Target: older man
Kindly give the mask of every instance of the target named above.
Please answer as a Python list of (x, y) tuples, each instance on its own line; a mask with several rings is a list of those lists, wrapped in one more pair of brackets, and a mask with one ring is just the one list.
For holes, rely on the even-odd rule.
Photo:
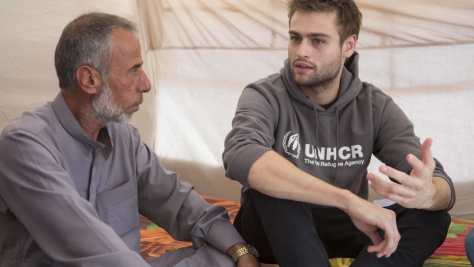
[[(246, 244), (230, 223), (225, 208), (218, 206), (212, 207), (194, 191), (191, 185), (180, 181), (176, 174), (165, 169), (151, 149), (141, 141), (137, 129), (127, 123), (143, 101), (143, 94), (150, 90), (150, 83), (142, 68), (143, 62), (135, 25), (121, 17), (100, 13), (91, 13), (80, 16), (65, 27), (56, 49), (55, 62), (61, 91), (53, 101), (12, 121), (3, 131), (0, 140), (0, 266), (151, 266), (203, 266), (235, 266), (233, 258), (239, 266), (259, 266), (254, 250)], [(147, 263), (139, 254), (139, 212), (166, 229), (175, 239), (192, 241), (194, 246), (172, 252)]]

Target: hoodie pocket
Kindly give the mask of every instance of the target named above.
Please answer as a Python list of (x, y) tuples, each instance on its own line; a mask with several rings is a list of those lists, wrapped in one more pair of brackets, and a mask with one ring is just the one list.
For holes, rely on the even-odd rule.
[(96, 202), (101, 220), (113, 228), (116, 233), (121, 237), (139, 227), (138, 200), (136, 183), (133, 180), (129, 180), (128, 182), (116, 188), (106, 191), (97, 194)]

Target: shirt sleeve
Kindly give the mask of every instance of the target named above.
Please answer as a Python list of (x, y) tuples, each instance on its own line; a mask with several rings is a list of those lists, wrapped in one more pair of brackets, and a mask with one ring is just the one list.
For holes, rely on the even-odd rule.
[(250, 169), (256, 160), (267, 151), (271, 150), (274, 143), (274, 132), (278, 119), (277, 114), (279, 114), (276, 109), (278, 105), (273, 98), (267, 97), (260, 91), (252, 87), (246, 87), (239, 99), (235, 116), (232, 122), (232, 128), (225, 140), (225, 149), (223, 153), (223, 160), (226, 171), (226, 176), (231, 179), (239, 181), (244, 186), (248, 186), (248, 176)]
[(244, 241), (229, 220), (228, 212), (223, 206), (210, 206), (193, 188), (189, 183), (181, 181), (177, 174), (164, 168), (156, 155), (146, 144), (140, 143), (138, 150), (137, 168), (139, 172), (138, 177), (139, 205), (140, 213), (167, 231), (174, 239), (185, 241), (192, 241), (195, 248), (199, 247), (206, 243), (210, 244), (225, 254), (228, 248), (235, 244), (240, 243)]
[[(78, 194), (70, 176), (49, 150), (54, 148), (48, 147), (40, 138), (30, 133), (22, 131), (5, 134), (0, 144), (0, 195), (6, 204), (5, 213), (14, 214), (13, 220), (8, 223), (19, 224), (10, 229), (15, 229), (16, 233), (10, 233), (21, 238), (29, 234), (45, 254), (55, 262), (70, 266), (150, 266), (137, 253), (130, 250), (108, 225), (101, 221), (92, 205)], [(15, 253), (21, 254), (23, 247), (17, 245)]]

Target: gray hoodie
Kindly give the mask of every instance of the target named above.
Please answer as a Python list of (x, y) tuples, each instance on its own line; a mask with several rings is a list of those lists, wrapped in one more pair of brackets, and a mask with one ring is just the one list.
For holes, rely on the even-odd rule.
[[(269, 150), (274, 150), (302, 170), (332, 185), (349, 190), (364, 199), (368, 199), (368, 182), (366, 178), (367, 170), (372, 154), (385, 164), (408, 174), (412, 168), (405, 159), (408, 152), (421, 158), (421, 146), (419, 138), (414, 135), (414, 126), (404, 113), (392, 99), (370, 83), (362, 82), (358, 75), (358, 55), (356, 51), (344, 64), (337, 101), (326, 110), (310, 101), (292, 79), (288, 59), (280, 72), (250, 84), (244, 89), (238, 103), (236, 114), (232, 122), (232, 129), (226, 137), (223, 158), (226, 176), (244, 185), (243, 192), (248, 186), (248, 173), (254, 162), (264, 153)], [(442, 165), (436, 160), (434, 175), (446, 179), (451, 188), (452, 198), (448, 210), (455, 204), (455, 193), (451, 179), (444, 171)]]

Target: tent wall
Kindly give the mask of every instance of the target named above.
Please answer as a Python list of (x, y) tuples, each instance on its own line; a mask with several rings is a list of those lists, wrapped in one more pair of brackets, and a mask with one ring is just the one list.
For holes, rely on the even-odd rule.
[[(58, 83), (54, 65), (54, 51), (62, 31), (66, 24), (83, 13), (95, 11), (106, 12), (122, 16), (137, 23), (141, 29), (141, 18), (136, 0), (70, 0), (66, 1), (56, 0), (45, 0), (41, 1), (27, 0), (23, 1), (9, 0), (0, 0), (0, 7), (0, 112), (0, 129), (3, 129), (6, 124), (26, 110), (31, 110), (47, 102), (53, 100), (59, 91)], [(142, 138), (149, 144), (153, 145), (154, 135), (155, 117), (154, 90), (146, 98), (139, 115), (131, 122), (141, 129)], [(143, 31), (140, 31), (140, 38), (144, 40)], [(146, 52), (143, 45), (143, 57)]]
[[(193, 183), (198, 191), (204, 194), (238, 200), (240, 184), (225, 179), (221, 156), (225, 137), (230, 128), (239, 94), (247, 84), (276, 72), (282, 67), (286, 54), (288, 24), (284, 0), (239, 1), (221, 0), (154, 1), (148, 0), (139, 3), (149, 11), (143, 15), (148, 38), (147, 45), (151, 51), (148, 56), (153, 58), (157, 97), (157, 138), (155, 148), (167, 167), (179, 172), (184, 179)], [(456, 2), (412, 0), (396, 1), (356, 0), (364, 16), (358, 47), (360, 55), (360, 75), (363, 80), (373, 83), (395, 99), (415, 124), (417, 135), (423, 140), (429, 137), (434, 139), (433, 152), (459, 187), (458, 203), (452, 214), (472, 214), (473, 199), (461, 191), (474, 192), (473, 174), (474, 168), (468, 167), (474, 158), (471, 152), (474, 147), (470, 137), (473, 129), (472, 121), (474, 114), (469, 108), (470, 101), (474, 100), (473, 77), (469, 68), (474, 62), (474, 3), (467, 1)], [(379, 161), (374, 158), (369, 170), (378, 173)], [(381, 197), (371, 192), (371, 199)]]
[[(103, 11), (123, 16), (139, 24), (146, 71), (154, 88), (145, 98), (145, 103), (131, 122), (140, 129), (143, 140), (151, 146), (168, 168), (179, 173), (183, 180), (191, 182), (199, 193), (238, 201), (241, 185), (225, 177), (221, 156), (225, 137), (230, 128), (239, 95), (247, 84), (276, 72), (282, 67), (286, 54), (288, 24), (284, 0), (103, 0), (67, 1), (53, 0), (33, 1), (0, 0), (0, 129), (16, 116), (53, 99), (59, 90), (53, 60), (55, 46), (64, 26), (78, 15), (88, 11)], [(428, 137), (434, 138), (433, 153), (442, 163), (457, 185), (458, 203), (452, 211), (452, 215), (474, 216), (474, 155), (473, 125), (474, 113), (469, 105), (474, 99), (473, 76), (469, 68), (474, 64), (474, 1), (422, 0), (356, 0), (365, 16), (357, 50), (360, 54), (360, 75), (363, 80), (373, 83), (394, 98), (415, 124), (415, 130), (422, 140)], [(379, 164), (375, 158), (369, 169), (376, 172)], [(380, 197), (372, 193), (371, 198)]]

